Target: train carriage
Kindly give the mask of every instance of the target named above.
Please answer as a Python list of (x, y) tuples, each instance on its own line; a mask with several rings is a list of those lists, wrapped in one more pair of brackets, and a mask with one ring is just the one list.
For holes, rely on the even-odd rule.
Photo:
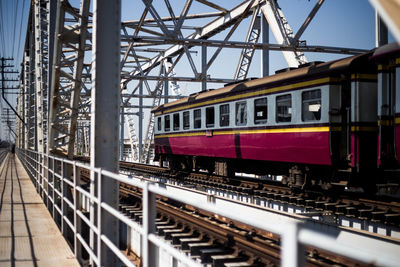
[(173, 168), (206, 169), (221, 175), (232, 175), (233, 171), (260, 174), (283, 174), (286, 182), (293, 186), (303, 186), (312, 180), (319, 182), (329, 181), (334, 177), (356, 177), (366, 179), (373, 173), (370, 166), (376, 166), (377, 158), (376, 148), (377, 138), (377, 79), (375, 66), (369, 59), (373, 52), (327, 63), (316, 62), (288, 71), (262, 78), (229, 85), (223, 88), (200, 93), (157, 107), (152, 111), (155, 115), (155, 160), (168, 161)]
[(378, 166), (382, 169), (398, 169), (400, 166), (400, 45), (393, 43), (377, 48), (371, 58), (377, 64), (378, 80), (378, 111), (378, 123), (379, 127), (378, 144)]

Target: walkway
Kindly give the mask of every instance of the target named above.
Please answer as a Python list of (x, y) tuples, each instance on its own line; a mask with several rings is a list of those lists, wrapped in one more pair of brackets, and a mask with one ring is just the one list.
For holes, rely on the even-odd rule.
[(19, 160), (10, 152), (0, 166), (0, 266), (80, 266), (75, 258), (73, 253), (54, 222), (23, 167)]

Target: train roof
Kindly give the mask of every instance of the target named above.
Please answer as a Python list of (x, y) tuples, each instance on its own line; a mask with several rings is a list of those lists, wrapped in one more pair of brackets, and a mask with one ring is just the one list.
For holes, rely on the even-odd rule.
[(371, 57), (371, 59), (375, 60), (379, 62), (387, 60), (388, 58), (392, 58), (394, 56), (400, 56), (400, 45), (396, 42), (392, 42), (394, 43), (387, 44), (380, 47), (376, 49)]
[(307, 66), (303, 66), (296, 69), (260, 78), (228, 85), (222, 88), (213, 90), (209, 90), (192, 94), (189, 96), (178, 100), (161, 105), (152, 109), (152, 113), (156, 113), (163, 112), (176, 107), (190, 103), (191, 104), (205, 100), (210, 98), (214, 98), (226, 95), (239, 93), (247, 90), (256, 89), (260, 87), (289, 84), (289, 83), (300, 80), (308, 80), (317, 77), (329, 75), (333, 76), (345, 72), (343, 71), (360, 70), (370, 70), (368, 62), (369, 57), (372, 55), (373, 51), (366, 52), (367, 53), (333, 61), (321, 63), (322, 62), (311, 63)]

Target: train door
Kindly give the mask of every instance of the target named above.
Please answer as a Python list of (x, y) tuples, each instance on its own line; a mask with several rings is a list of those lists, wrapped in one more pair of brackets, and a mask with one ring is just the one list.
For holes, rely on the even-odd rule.
[(347, 169), (348, 166), (346, 158), (348, 154), (347, 134), (347, 109), (350, 105), (350, 83), (347, 84), (344, 83), (340, 84), (329, 84), (329, 114), (330, 136), (330, 149), (332, 164), (336, 169), (340, 169), (342, 170)]
[(394, 106), (395, 98), (395, 69), (384, 65), (378, 65), (378, 111), (378, 127), (379, 131), (378, 138), (378, 166), (384, 168), (394, 168), (397, 162), (395, 148), (396, 150), (395, 141), (395, 104)]
[(374, 169), (376, 168), (377, 156), (376, 150), (377, 146), (377, 89), (376, 74), (352, 74), (351, 80), (351, 84), (350, 129), (350, 154), (349, 154), (351, 166), (360, 179), (354, 180), (357, 182), (367, 182), (366, 180), (374, 179)]

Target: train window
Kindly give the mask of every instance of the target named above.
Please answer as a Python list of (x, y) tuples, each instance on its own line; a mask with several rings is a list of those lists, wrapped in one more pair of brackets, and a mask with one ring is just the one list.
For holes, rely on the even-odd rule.
[(180, 129), (180, 122), (179, 113), (175, 113), (174, 115), (173, 113), (173, 130), (176, 131)]
[(322, 90), (318, 89), (316, 90), (306, 91), (302, 93), (302, 121), (311, 121), (320, 120), (321, 118), (321, 91)]
[(241, 101), (243, 102), (237, 102), (236, 105), (236, 125), (238, 126), (242, 126), (247, 124), (247, 108), (246, 101)]
[(166, 131), (170, 131), (170, 115), (166, 115), (164, 118), (165, 130)]
[(285, 95), (284, 95), (276, 97), (276, 121), (279, 122), (289, 122), (291, 121), (292, 107), (292, 102), (291, 95), (289, 94)]
[(183, 129), (189, 129), (190, 127), (189, 112), (190, 111), (186, 111), (184, 112), (183, 113)]
[(221, 127), (225, 126), (229, 126), (229, 112), (230, 112), (229, 108), (229, 104), (223, 104), (225, 105), (220, 105), (220, 125)]
[(161, 117), (158, 117), (157, 122), (157, 127), (158, 131), (161, 131), (162, 128), (161, 125), (162, 127), (161, 122)]
[(214, 122), (215, 118), (214, 113), (215, 115), (214, 107), (209, 107), (207, 108), (206, 109), (206, 126), (207, 128), (212, 127), (214, 127)]
[(195, 129), (200, 128), (201, 128), (201, 109), (196, 109), (195, 111), (194, 109), (193, 115), (194, 127)]
[(254, 123), (257, 124), (265, 124), (267, 121), (267, 98), (260, 98), (262, 99), (258, 99), (254, 100)]

